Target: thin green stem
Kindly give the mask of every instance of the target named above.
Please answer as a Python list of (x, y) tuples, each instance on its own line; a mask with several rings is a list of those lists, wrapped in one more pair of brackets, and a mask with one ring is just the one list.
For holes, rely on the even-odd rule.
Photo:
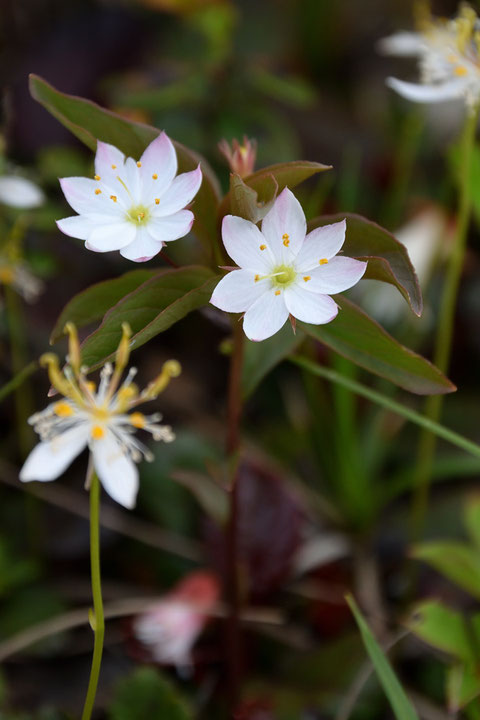
[(25, 381), (29, 377), (39, 368), (38, 361), (32, 361), (21, 370), (7, 383), (0, 388), (0, 403), (13, 392), (19, 388)]
[[(478, 108), (468, 113), (462, 138), (459, 186), (459, 205), (455, 240), (448, 266), (446, 279), (440, 304), (435, 342), (434, 363), (443, 372), (447, 374), (450, 362), (455, 312), (458, 291), (464, 260), (468, 227), (470, 222), (472, 202), (471, 191), (471, 158), (478, 119)], [(414, 493), (411, 515), (411, 525), (413, 541), (419, 538), (424, 524), (427, 510), (431, 477), (436, 445), (436, 436), (427, 430), (421, 432), (413, 481)], [(430, 396), (425, 405), (425, 417), (434, 422), (438, 422), (441, 416), (444, 399), (443, 395)]]
[(90, 475), (90, 548), (92, 589), (94, 610), (90, 617), (90, 621), (94, 634), (94, 648), (88, 689), (81, 720), (90, 720), (95, 700), (102, 658), (104, 637), (104, 617), (101, 587), (99, 530), (100, 500), (100, 484), (96, 472), (92, 471)]
[(428, 431), (473, 455), (480, 458), (480, 446), (457, 433), (448, 429), (437, 422), (427, 417), (356, 381), (344, 376), (329, 368), (314, 363), (302, 357), (295, 355), (289, 358), (291, 362), (318, 376), (322, 377), (332, 382), (340, 384), (357, 394), (418, 425)]

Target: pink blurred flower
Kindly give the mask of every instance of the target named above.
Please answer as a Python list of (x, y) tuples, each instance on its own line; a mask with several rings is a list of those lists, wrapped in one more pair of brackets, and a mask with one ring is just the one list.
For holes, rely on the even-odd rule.
[(232, 172), (236, 173), (243, 178), (253, 173), (256, 160), (257, 144), (255, 140), (250, 140), (244, 136), (242, 145), (234, 138), (231, 145), (224, 139), (218, 143), (218, 147), (226, 159)]
[(134, 624), (134, 633), (137, 638), (150, 652), (156, 662), (175, 665), (179, 670), (192, 664), (191, 652), (192, 648), (207, 622), (220, 594), (220, 585), (216, 575), (206, 571), (198, 571), (190, 574), (185, 578), (155, 606), (138, 617)]

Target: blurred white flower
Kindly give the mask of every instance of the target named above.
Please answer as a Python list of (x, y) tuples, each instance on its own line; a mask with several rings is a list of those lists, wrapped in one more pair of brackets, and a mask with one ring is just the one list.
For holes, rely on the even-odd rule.
[(165, 363), (159, 376), (140, 393), (132, 381), (137, 369), (131, 368), (121, 386), (120, 381), (129, 356), (130, 329), (127, 324), (123, 324), (123, 335), (118, 348), (115, 369), (108, 362), (103, 368), (98, 390), (93, 382), (86, 379), (85, 369), (80, 366), (80, 351), (76, 330), (72, 323), (65, 326), (70, 336), (68, 363), (62, 372), (59, 368), (58, 358), (49, 352), (41, 358), (42, 364), (47, 365), (52, 386), (65, 398), (51, 404), (44, 410), (32, 416), (29, 421), (42, 440), (31, 452), (20, 473), (20, 481), (50, 481), (58, 478), (84, 448), (89, 447), (94, 468), (107, 493), (116, 501), (127, 508), (134, 508), (138, 487), (138, 473), (135, 463), (142, 459), (153, 460), (152, 453), (133, 436), (138, 428), (150, 432), (154, 440), (172, 441), (174, 437), (170, 427), (158, 424), (161, 419), (159, 413), (147, 417), (138, 411), (130, 412), (141, 403), (155, 399), (172, 378), (180, 373), (179, 363), (173, 360)]
[(143, 262), (149, 260), (160, 252), (164, 244), (185, 236), (191, 229), (194, 219), (193, 212), (184, 208), (192, 201), (200, 187), (203, 178), (199, 165), (196, 170), (177, 175), (177, 159), (175, 149), (167, 135), (163, 132), (148, 146), (138, 162), (126, 156), (114, 146), (99, 141), (97, 147), (94, 179), (79, 177), (64, 178), (59, 181), (68, 203), (79, 214), (57, 221), (58, 228), (66, 234), (85, 241), (86, 248), (100, 253), (119, 250), (122, 256), (136, 262)]
[(215, 575), (204, 570), (191, 573), (158, 603), (136, 619), (134, 625), (135, 636), (149, 651), (155, 662), (175, 665), (180, 672), (192, 664), (191, 651), (194, 644), (209, 619), (209, 615), (218, 601), (220, 593), (219, 583)]
[(379, 41), (378, 48), (382, 54), (418, 57), (421, 83), (411, 83), (392, 78), (387, 78), (387, 84), (402, 96), (414, 102), (433, 103), (463, 98), (469, 107), (475, 107), (480, 101), (480, 37), (477, 14), (470, 6), (463, 3), (457, 16), (451, 21), (424, 15), (420, 24), (420, 31), (416, 33), (401, 32)]
[(248, 339), (261, 341), (275, 334), (284, 324), (289, 316), (310, 324), (324, 324), (334, 319), (338, 312), (338, 305), (328, 294), (341, 292), (355, 285), (365, 273), (366, 263), (347, 257), (337, 256), (345, 240), (346, 221), (315, 229), (307, 235), (305, 215), (298, 201), (289, 189), (285, 188), (277, 198), (272, 208), (262, 221), (261, 231), (250, 221), (229, 214), (223, 219), (222, 236), (226, 251), (239, 267), (226, 275), (215, 287), (210, 303), (227, 312), (245, 312), (243, 326)]
[(44, 194), (38, 186), (29, 180), (16, 175), (5, 175), (0, 177), (0, 203), (16, 208), (23, 209), (35, 208), (43, 204), (45, 200)]
[(20, 260), (16, 261), (4, 256), (0, 255), (0, 284), (8, 285), (12, 287), (28, 302), (33, 302), (38, 298), (44, 287), (44, 283), (31, 272), (25, 263)]

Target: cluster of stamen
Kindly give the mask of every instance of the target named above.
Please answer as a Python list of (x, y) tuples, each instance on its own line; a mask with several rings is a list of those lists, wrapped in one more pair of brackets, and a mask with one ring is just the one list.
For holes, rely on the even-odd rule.
[[(150, 211), (148, 207), (142, 205), (134, 206), (132, 196), (124, 180), (117, 174), (116, 178), (124, 188), (132, 202), (132, 206), (126, 214), (128, 220), (136, 224), (143, 224), (150, 219)], [(109, 197), (112, 202), (117, 203), (118, 199), (118, 196), (111, 193)], [(102, 189), (98, 187), (94, 191), (95, 195), (99, 195), (102, 194)], [(95, 174), (93, 179), (97, 182), (101, 180), (100, 175)], [(155, 205), (160, 205), (160, 198), (156, 197), (154, 200)], [(152, 177), (153, 181), (158, 179), (158, 174), (153, 172)], [(137, 161), (136, 164), (138, 168), (142, 167), (141, 161)], [(113, 171), (118, 167), (114, 164), (110, 165)]]
[(122, 384), (121, 379), (129, 358), (131, 330), (125, 322), (122, 326), (122, 335), (116, 354), (115, 366), (107, 362), (101, 371), (99, 386), (86, 378), (87, 369), (81, 365), (81, 353), (76, 328), (72, 323), (67, 323), (65, 330), (69, 335), (69, 352), (64, 370), (60, 369), (57, 356), (49, 352), (41, 357), (41, 364), (48, 367), (49, 378), (54, 390), (63, 395), (63, 399), (51, 404), (43, 411), (32, 416), (29, 421), (43, 441), (49, 441), (71, 428), (88, 423), (91, 442), (100, 441), (108, 432), (114, 435), (123, 451), (137, 462), (143, 457), (148, 460), (154, 459), (151, 452), (134, 437), (135, 429), (142, 429), (150, 432), (154, 440), (172, 441), (174, 436), (170, 427), (159, 424), (162, 416), (158, 413), (148, 416), (136, 410), (141, 403), (156, 399), (172, 379), (180, 374), (181, 368), (177, 361), (171, 360), (164, 363), (161, 373), (141, 393), (133, 382), (137, 368), (130, 368)]

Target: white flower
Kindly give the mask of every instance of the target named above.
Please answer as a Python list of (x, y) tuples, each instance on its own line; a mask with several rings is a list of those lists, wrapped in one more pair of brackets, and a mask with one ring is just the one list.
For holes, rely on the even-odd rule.
[(12, 287), (28, 302), (34, 302), (42, 292), (45, 284), (31, 272), (26, 264), (20, 260), (0, 255), (0, 284), (8, 285)]
[(146, 149), (138, 162), (126, 156), (114, 146), (99, 141), (97, 147), (94, 179), (80, 177), (64, 178), (59, 181), (68, 202), (78, 215), (59, 220), (57, 224), (60, 230), (66, 234), (85, 241), (86, 248), (98, 252), (119, 250), (123, 257), (138, 262), (147, 261), (160, 252), (165, 243), (185, 236), (191, 229), (194, 219), (193, 213), (185, 208), (198, 192), (202, 179), (200, 165), (196, 170), (177, 175), (177, 160), (174, 145), (163, 131)]
[(13, 175), (0, 176), (0, 203), (8, 205), (12, 207), (23, 209), (28, 209), (38, 207), (45, 201), (45, 197), (41, 189), (31, 181), (19, 176)]
[(44, 410), (32, 416), (29, 421), (42, 440), (31, 452), (20, 473), (20, 481), (54, 481), (87, 446), (90, 450), (94, 468), (106, 492), (116, 501), (127, 508), (134, 508), (138, 487), (138, 473), (135, 463), (143, 457), (148, 460), (154, 459), (148, 449), (133, 436), (138, 428), (151, 432), (154, 440), (172, 441), (174, 437), (170, 427), (158, 424), (161, 419), (159, 414), (146, 416), (137, 411), (129, 412), (143, 402), (155, 399), (173, 377), (179, 375), (180, 367), (176, 361), (169, 361), (164, 364), (161, 374), (140, 393), (132, 381), (137, 369), (131, 368), (121, 386), (120, 381), (128, 360), (130, 331), (127, 324), (123, 324), (123, 335), (118, 348), (115, 370), (109, 363), (102, 369), (98, 390), (93, 382), (86, 380), (84, 368), (80, 368), (80, 352), (76, 330), (72, 324), (67, 324), (66, 329), (70, 335), (68, 365), (60, 372), (57, 356), (50, 353), (41, 358), (42, 363), (48, 366), (50, 381), (54, 387), (65, 398), (51, 404)]
[(218, 580), (211, 572), (197, 571), (191, 573), (185, 578), (165, 597), (136, 619), (134, 626), (134, 632), (139, 641), (147, 647), (156, 662), (175, 665), (180, 672), (192, 664), (191, 650), (207, 621), (208, 617), (218, 600), (220, 589)]
[(433, 103), (463, 98), (469, 107), (475, 107), (480, 100), (480, 37), (478, 29), (478, 19), (474, 10), (467, 5), (463, 5), (457, 17), (452, 20), (445, 20), (437, 18), (423, 18), (421, 25), (421, 32), (415, 33), (401, 32), (384, 39), (378, 45), (380, 52), (389, 55), (418, 57), (421, 84), (405, 82), (394, 78), (388, 78), (387, 84), (402, 96), (414, 102)]
[(336, 257), (345, 240), (346, 221), (318, 228), (306, 235), (306, 220), (301, 206), (291, 191), (285, 188), (263, 220), (261, 230), (250, 221), (229, 214), (223, 219), (222, 236), (226, 251), (239, 267), (220, 280), (213, 293), (210, 303), (227, 312), (245, 312), (243, 327), (248, 338), (255, 341), (264, 340), (279, 331), (290, 315), (303, 322), (314, 324), (328, 323), (336, 317), (339, 308), (329, 294), (340, 292), (354, 286), (365, 273), (366, 263), (347, 257)]

